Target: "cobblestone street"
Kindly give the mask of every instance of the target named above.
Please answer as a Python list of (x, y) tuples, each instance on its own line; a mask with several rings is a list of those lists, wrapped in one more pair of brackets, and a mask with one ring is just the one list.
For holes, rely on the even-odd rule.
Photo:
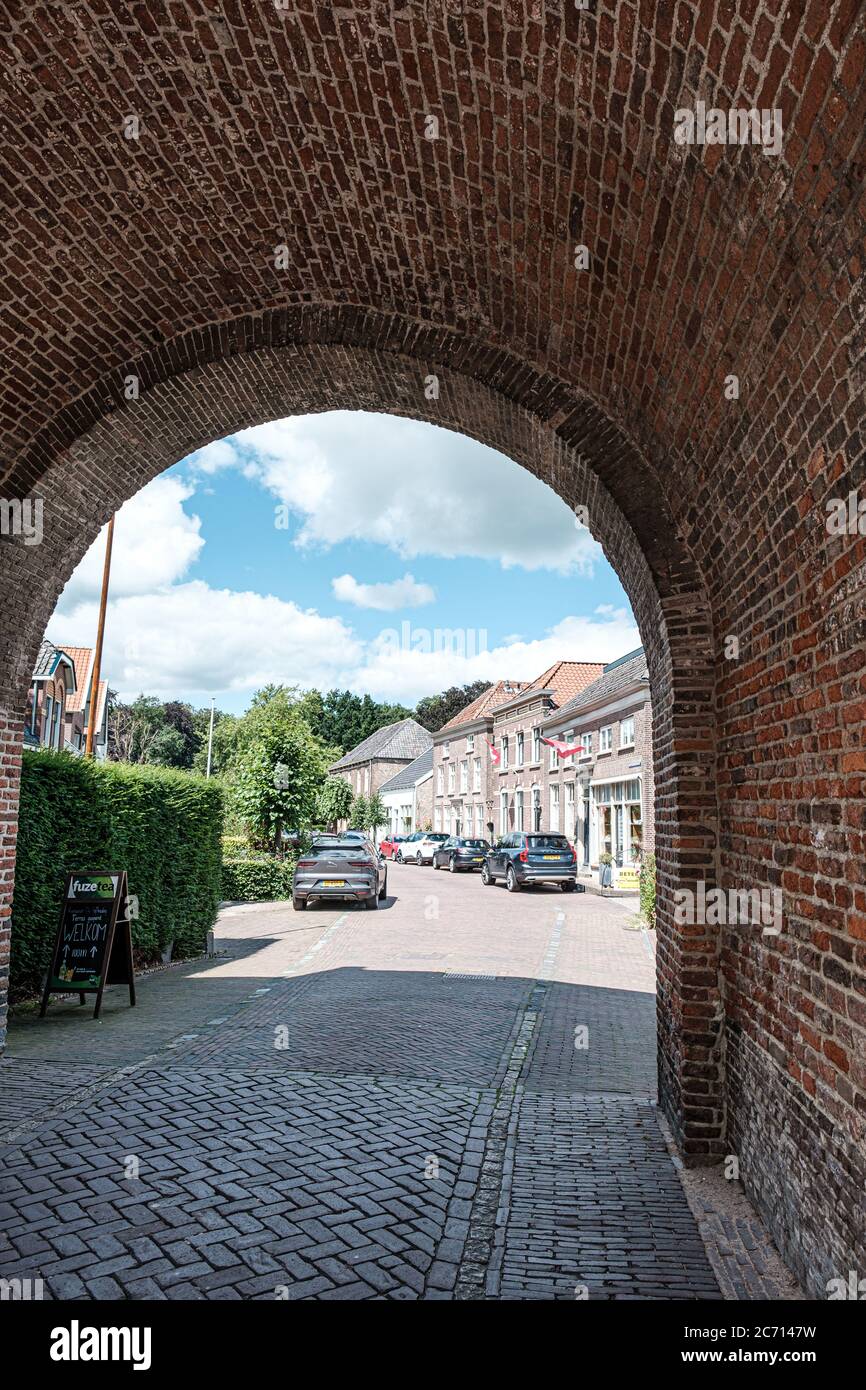
[(218, 955), (141, 978), (137, 1008), (128, 1009), (123, 988), (108, 990), (101, 1023), (74, 1002), (52, 1004), (48, 1020), (19, 1019), (0, 1070), (0, 1277), (41, 1277), (51, 1297), (175, 1299), (721, 1298), (720, 1286), (658, 1121), (655, 1105), (655, 1011), (652, 937), (633, 929), (631, 904), (544, 889), (514, 895), (429, 869), (391, 865), (388, 901), (377, 914), (341, 905), (297, 914), (282, 905), (225, 909), (217, 931)]

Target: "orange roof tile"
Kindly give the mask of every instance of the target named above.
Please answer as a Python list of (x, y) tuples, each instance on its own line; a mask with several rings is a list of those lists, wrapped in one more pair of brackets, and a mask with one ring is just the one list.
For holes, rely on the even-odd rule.
[(529, 686), (529, 681), (501, 680), (492, 685), (473, 701), (444, 724), (436, 734), (455, 728), (483, 717), (499, 705), (510, 699)]

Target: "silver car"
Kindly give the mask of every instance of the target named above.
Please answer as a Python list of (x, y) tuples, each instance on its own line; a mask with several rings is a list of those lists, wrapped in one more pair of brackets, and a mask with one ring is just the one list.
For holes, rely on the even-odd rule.
[(295, 910), (304, 910), (310, 898), (362, 900), (367, 910), (376, 910), (387, 893), (387, 870), (384, 860), (369, 841), (318, 838), (296, 864), (293, 885), (293, 906)]

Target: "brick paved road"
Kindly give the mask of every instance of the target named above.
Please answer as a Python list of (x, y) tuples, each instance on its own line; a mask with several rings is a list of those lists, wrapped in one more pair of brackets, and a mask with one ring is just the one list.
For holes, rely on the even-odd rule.
[(22, 1020), (13, 1029), (0, 1076), (0, 1277), (42, 1277), (54, 1298), (272, 1298), (719, 1298), (719, 1290), (654, 1111), (654, 968), (649, 937), (627, 929), (629, 905), (545, 890), (517, 895), (428, 869), (391, 866), (389, 904), (377, 914), (337, 907), (296, 914), (282, 906), (228, 909), (217, 933), (222, 955), (145, 977), (135, 1011), (112, 989), (99, 1024), (75, 1003), (52, 1005), (50, 1021)]

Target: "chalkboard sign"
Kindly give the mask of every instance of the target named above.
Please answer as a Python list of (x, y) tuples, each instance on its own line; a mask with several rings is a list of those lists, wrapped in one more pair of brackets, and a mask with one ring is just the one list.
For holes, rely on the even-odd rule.
[(128, 889), (126, 871), (102, 873), (73, 872), (67, 875), (60, 922), (43, 995), (40, 1017), (45, 1016), (50, 993), (78, 993), (82, 1005), (87, 993), (96, 993), (94, 1019), (99, 1017), (105, 983), (128, 983), (131, 1005), (135, 1005), (135, 995), (130, 922), (127, 909)]

